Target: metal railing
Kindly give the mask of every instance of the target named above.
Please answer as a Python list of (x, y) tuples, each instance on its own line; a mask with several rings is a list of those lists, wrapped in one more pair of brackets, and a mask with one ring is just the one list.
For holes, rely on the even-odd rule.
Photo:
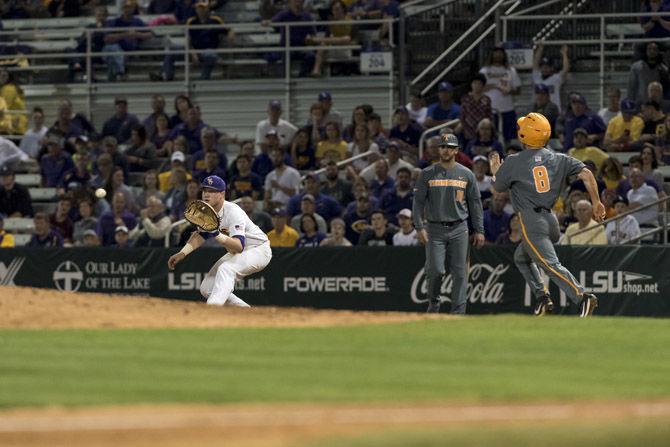
[(460, 123), (460, 119), (455, 119), (450, 121), (449, 121), (430, 128), (423, 131), (420, 137), (419, 142), (419, 149), (418, 156), (419, 160), (423, 160), (423, 154), (425, 141), (428, 135), (438, 130), (442, 129), (446, 127), (456, 126)]
[[(654, 42), (670, 42), (670, 38), (645, 38), (615, 37), (608, 38), (607, 25), (632, 25), (631, 21), (635, 20), (638, 25), (637, 20), (642, 17), (662, 17), (668, 14), (663, 12), (653, 13), (641, 13), (618, 13), (561, 15), (557, 14), (541, 14), (528, 16), (524, 15), (510, 15), (501, 17), (503, 32), (503, 40), (519, 40), (510, 34), (510, 28), (512, 22), (535, 21), (591, 21), (593, 26), (598, 26), (598, 38), (585, 40), (579, 38), (532, 41), (533, 44), (541, 42), (546, 46), (560, 46), (565, 45), (598, 47), (597, 53), (599, 64), (599, 107), (603, 107), (605, 102), (605, 84), (607, 76), (605, 69), (606, 46), (616, 44), (619, 48), (612, 54), (619, 57), (626, 56), (621, 53), (621, 46), (625, 44), (632, 44)], [(639, 36), (644, 34), (640, 25)], [(630, 18), (630, 22), (620, 22)]]
[[(418, 75), (411, 81), (410, 85), (415, 85), (422, 79), (438, 64), (446, 57), (464, 40), (469, 37), (471, 33), (475, 31), (479, 25), (485, 21), (488, 17), (495, 13), (498, 9), (506, 0), (498, 0), (495, 4), (490, 7), (470, 28), (457, 39), (441, 54)], [(430, 90), (431, 88), (441, 80), (441, 76), (444, 76), (445, 72), (444, 70), (439, 76), (432, 80), (423, 92)], [(495, 23), (491, 26), (495, 27)]]
[[(389, 18), (377, 19), (270, 23), (266, 26), (262, 26), (257, 23), (238, 23), (222, 26), (234, 30), (238, 28), (255, 29), (259, 33), (268, 32), (273, 29), (278, 30), (285, 36), (283, 45), (248, 46), (222, 47), (214, 49), (198, 50), (190, 47), (190, 30), (223, 28), (221, 25), (162, 25), (150, 27), (100, 28), (70, 28), (69, 31), (77, 31), (86, 40), (86, 51), (82, 52), (68, 51), (0, 56), (0, 60), (12, 60), (18, 57), (31, 61), (61, 59), (69, 62), (74, 60), (85, 61), (86, 71), (85, 83), (88, 93), (86, 113), (90, 119), (92, 104), (92, 96), (96, 88), (93, 79), (93, 63), (100, 58), (122, 55), (128, 58), (140, 56), (165, 56), (171, 54), (183, 63), (184, 77), (183, 81), (185, 93), (189, 94), (192, 88), (191, 56), (206, 52), (226, 56), (257, 54), (262, 57), (269, 53), (280, 55), (284, 68), (285, 99), (287, 104), (291, 103), (292, 96), (291, 87), (292, 82), (291, 59), (295, 53), (321, 50), (325, 51), (362, 50), (362, 45), (355, 43), (340, 45), (320, 44), (300, 46), (292, 46), (290, 37), (291, 29), (301, 27), (326, 27), (330, 25), (350, 25), (354, 27), (368, 25), (388, 25), (389, 45), (394, 48), (394, 24), (397, 19)], [(146, 40), (152, 42), (155, 49), (148, 48), (149, 44), (141, 43), (139, 49), (131, 51), (92, 51), (92, 37), (101, 33), (127, 32), (129, 31), (150, 32), (152, 37)], [(4, 38), (4, 46), (19, 44), (30, 47), (31, 41), (19, 38), (23, 36), (34, 36), (39, 39), (40, 30), (17, 30), (13, 31), (0, 31), (0, 39)], [(390, 87), (389, 98), (393, 97), (393, 68), (389, 69)], [(29, 71), (39, 69), (38, 65), (33, 67), (15, 67), (14, 71)], [(180, 42), (172, 43), (169, 37), (178, 38)], [(290, 120), (290, 109), (287, 109), (285, 118)], [(157, 47), (157, 39), (162, 40), (161, 44), (163, 48)], [(20, 37), (12, 41), (6, 38), (16, 36)], [(389, 104), (389, 111), (393, 110), (393, 104)], [(225, 64), (225, 60), (216, 61)]]
[[(367, 151), (356, 155), (340, 161), (335, 164), (339, 167), (342, 166), (347, 165), (355, 161), (366, 157), (375, 154), (380, 155), (380, 152), (371, 151)], [(308, 175), (319, 175), (326, 172), (326, 168), (322, 168), (301, 176), (301, 181), (304, 181)]]
[(647, 231), (643, 232), (638, 236), (629, 240), (623, 242), (632, 243), (644, 238), (655, 234), (661, 232), (661, 240), (664, 245), (668, 245), (668, 230), (669, 226), (666, 214), (667, 212), (667, 205), (670, 200), (670, 196), (667, 196), (645, 205), (637, 207), (626, 212), (615, 216), (611, 218), (577, 231), (575, 233), (566, 236), (569, 245), (572, 238), (584, 233), (589, 232), (599, 227), (606, 227), (610, 222), (615, 222), (615, 233), (617, 238), (616, 243), (619, 244), (619, 228), (620, 222), (624, 217), (635, 214), (643, 210), (654, 207), (662, 208), (659, 213), (659, 223), (660, 225)]

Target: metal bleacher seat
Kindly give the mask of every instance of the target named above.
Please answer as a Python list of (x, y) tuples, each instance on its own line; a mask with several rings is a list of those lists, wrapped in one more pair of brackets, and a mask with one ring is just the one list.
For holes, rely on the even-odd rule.
[(26, 186), (31, 187), (36, 186), (40, 186), (41, 182), (41, 178), (40, 174), (16, 174), (15, 179), (16, 183)]
[(34, 213), (41, 212), (48, 214), (53, 214), (56, 210), (57, 206), (57, 202), (32, 202), (33, 209)]
[(57, 197), (57, 192), (56, 188), (44, 187), (46, 188), (29, 188), (30, 196), (33, 201), (54, 201)]
[(610, 157), (615, 158), (621, 162), (622, 164), (627, 165), (628, 161), (631, 157), (636, 155), (640, 155), (640, 153), (638, 152), (609, 152)]
[(13, 235), (15, 246), (19, 247), (20, 246), (24, 246), (28, 244), (32, 236), (31, 234), (13, 234)]
[(657, 169), (663, 174), (664, 178), (666, 181), (670, 181), (670, 166), (666, 166), (668, 165), (664, 166), (659, 166)]
[(34, 223), (32, 218), (5, 218), (4, 221), (4, 230), (14, 233), (15, 232), (23, 233), (32, 232), (34, 229)]

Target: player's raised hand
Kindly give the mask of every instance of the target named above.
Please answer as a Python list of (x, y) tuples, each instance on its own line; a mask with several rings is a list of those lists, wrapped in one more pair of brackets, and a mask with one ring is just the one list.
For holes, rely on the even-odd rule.
[(492, 176), (493, 175), (495, 175), (497, 171), (500, 167), (502, 163), (499, 156), (498, 152), (494, 151), (492, 151), (489, 155), (489, 163)]
[(601, 222), (605, 219), (606, 213), (605, 206), (601, 203), (603, 202), (599, 202), (593, 205), (593, 214), (594, 218), (597, 222)]

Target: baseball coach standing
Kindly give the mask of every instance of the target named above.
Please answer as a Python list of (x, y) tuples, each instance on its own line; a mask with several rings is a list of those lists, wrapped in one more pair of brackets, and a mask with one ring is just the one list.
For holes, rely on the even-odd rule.
[(460, 147), (456, 136), (447, 132), (440, 137), (439, 150), (440, 161), (422, 170), (415, 186), (413, 208), (414, 223), (419, 241), (426, 246), (426, 257), (425, 270), (428, 281), (428, 290), (427, 295), (429, 299), (428, 313), (437, 313), (440, 309), (439, 293), (447, 261), (453, 281), (451, 297), (451, 314), (464, 314), (466, 310), (466, 295), (468, 268), (469, 233), (467, 220), (469, 216), (474, 230), (473, 243), (478, 248), (484, 244), (483, 211), (480, 195), (474, 175), (470, 170), (456, 162), (455, 158)]

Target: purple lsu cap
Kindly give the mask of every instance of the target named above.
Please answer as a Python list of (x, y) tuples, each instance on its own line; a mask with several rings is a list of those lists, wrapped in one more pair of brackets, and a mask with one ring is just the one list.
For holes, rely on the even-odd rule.
[(219, 192), (222, 192), (226, 190), (226, 185), (225, 181), (218, 176), (214, 175), (206, 177), (202, 182), (201, 185), (202, 188), (207, 188), (215, 190)]

